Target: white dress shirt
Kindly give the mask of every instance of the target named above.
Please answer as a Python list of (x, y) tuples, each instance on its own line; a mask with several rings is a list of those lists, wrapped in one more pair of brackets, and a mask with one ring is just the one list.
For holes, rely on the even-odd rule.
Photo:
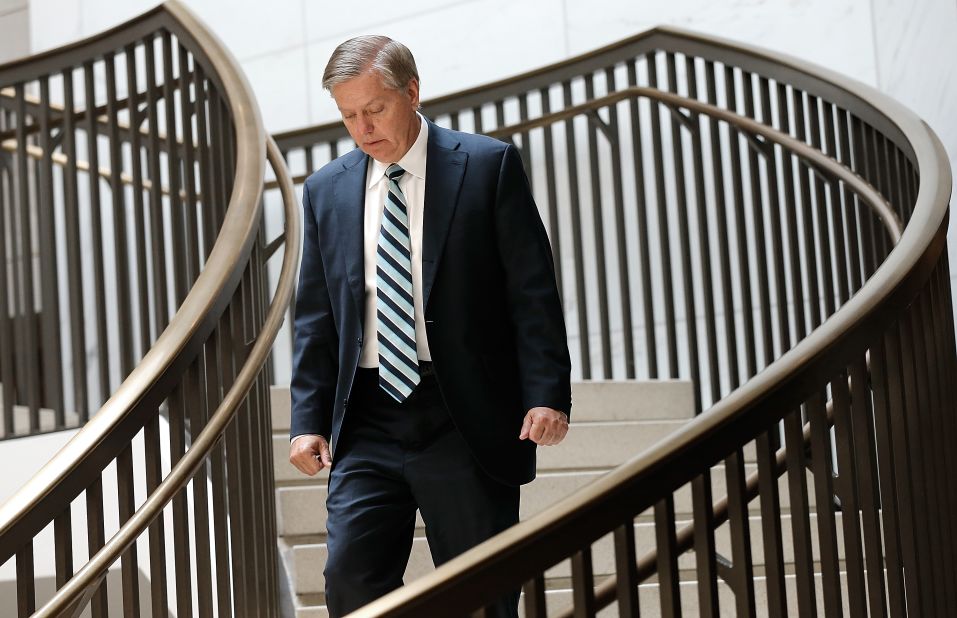
[[(422, 290), (422, 241), (428, 133), (428, 124), (419, 113), (420, 127), (417, 138), (403, 157), (397, 162), (405, 171), (398, 184), (405, 197), (408, 210), (416, 340), (417, 353), (420, 360), (430, 361), (431, 357), (426, 336)], [(390, 164), (380, 162), (370, 157), (367, 169), (364, 217), (364, 263), (365, 297), (364, 335), (359, 367), (374, 368), (379, 366), (379, 356), (377, 330), (377, 289), (376, 280), (377, 250), (384, 204), (388, 190), (388, 182), (385, 173)]]

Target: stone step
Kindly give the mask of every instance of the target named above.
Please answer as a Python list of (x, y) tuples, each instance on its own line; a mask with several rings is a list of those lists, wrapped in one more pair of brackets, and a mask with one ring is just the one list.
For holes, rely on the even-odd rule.
[[(596, 380), (572, 383), (573, 418), (577, 421), (608, 420), (686, 420), (692, 418), (694, 411), (694, 396), (692, 383), (688, 381), (673, 380), (626, 381), (622, 380)], [(272, 419), (274, 432), (288, 432), (290, 425), (290, 403), (288, 387), (272, 386), (271, 391)]]
[[(30, 411), (28, 406), (20, 405), (13, 405), (12, 409), (13, 413), (13, 432), (10, 436), (24, 436), (30, 434)], [(49, 432), (55, 430), (56, 426), (55, 410), (41, 407), (38, 411), (38, 432)], [(65, 427), (72, 429), (79, 427), (79, 414), (74, 411), (65, 411), (64, 416)], [(3, 385), (0, 383), (0, 414), (3, 414)], [(6, 438), (5, 423), (0, 422), (0, 439)]]
[[(326, 483), (320, 480), (313, 484), (281, 487), (277, 490), (277, 521), (280, 535), (295, 536), (324, 534), (326, 515), (325, 505), (327, 490)], [(531, 483), (522, 487), (521, 500), (521, 517), (524, 521), (604, 475), (605, 471), (543, 472)], [(680, 515), (687, 514), (689, 518), (692, 511), (691, 485), (681, 488), (675, 495), (675, 510)], [(717, 499), (727, 494), (726, 478), (723, 465), (712, 469), (712, 493)], [(782, 510), (788, 510), (790, 503), (786, 476), (779, 480), (779, 498)], [(756, 464), (746, 464), (744, 474), (750, 474), (756, 470)], [(752, 512), (758, 513), (761, 504), (756, 500), (751, 503)], [(809, 500), (812, 507), (814, 503), (813, 487), (809, 487)], [(417, 527), (424, 528), (421, 518), (417, 517)]]
[[(639, 586), (639, 596), (640, 615), (644, 618), (658, 618), (662, 616), (660, 604), (660, 592), (657, 583), (647, 583)], [(296, 597), (295, 618), (329, 618), (322, 595), (300, 595)], [(679, 583), (682, 616), (696, 616), (701, 615), (698, 594), (698, 585), (696, 580), (686, 580)], [(554, 614), (572, 605), (572, 590), (568, 588), (559, 588), (546, 591), (547, 614)], [(717, 581), (719, 616), (731, 618), (737, 615), (734, 595), (731, 588), (721, 579)], [(765, 615), (763, 608), (768, 608), (767, 577), (757, 575), (754, 579), (755, 600), (759, 615)], [(798, 610), (796, 576), (788, 573), (785, 577), (785, 590), (788, 610), (796, 616)], [(825, 614), (822, 578), (821, 573), (815, 573), (815, 586), (816, 616)], [(842, 615), (850, 615), (848, 596), (846, 572), (842, 571), (840, 575), (842, 591)], [(597, 613), (597, 618), (619, 618), (618, 607), (613, 604)], [(519, 604), (519, 615), (525, 617), (523, 594)]]
[[(326, 532), (325, 522), (327, 514), (325, 506), (327, 488), (325, 484), (320, 485), (284, 487), (277, 490), (277, 520), (280, 535), (286, 536), (301, 535), (320, 535)], [(550, 472), (539, 474), (536, 480), (522, 488), (520, 517), (525, 520), (603, 475), (605, 471), (580, 471), (578, 472)], [(417, 513), (416, 527), (424, 530), (424, 523)]]
[[(327, 551), (325, 543), (306, 543), (288, 546), (287, 561), (291, 583), (295, 594), (322, 593), (324, 585), (323, 570)], [(418, 578), (434, 569), (426, 538), (418, 535), (414, 540), (410, 557), (405, 573), (405, 582)], [(592, 545), (593, 568), (596, 575), (608, 575), (614, 573), (614, 557), (612, 537), (610, 533)], [(760, 518), (752, 515), (749, 519), (749, 529), (753, 564), (758, 567), (764, 564), (763, 537)], [(637, 556), (641, 556), (655, 547), (655, 536), (654, 523), (645, 521), (635, 524)], [(790, 515), (786, 514), (782, 516), (782, 544), (785, 565), (794, 562), (793, 540)], [(715, 531), (716, 551), (728, 559), (732, 558), (729, 525), (725, 523)], [(568, 578), (571, 574), (570, 560), (564, 560), (546, 571), (546, 578)], [(810, 514), (812, 545), (812, 554), (816, 561), (820, 554), (818, 547), (817, 514)], [(692, 571), (696, 568), (694, 552), (690, 551), (679, 556), (678, 569)], [(835, 513), (839, 559), (843, 559), (843, 534), (841, 513)], [(685, 525), (688, 521), (678, 521), (678, 527)]]
[[(579, 469), (610, 469), (623, 463), (680, 428), (687, 421), (671, 420), (652, 421), (573, 421), (565, 439), (560, 445), (538, 448), (537, 467), (539, 471)], [(278, 482), (293, 481), (305, 481), (310, 478), (297, 471), (288, 461), (289, 441), (287, 434), (274, 434), (273, 440), (275, 475)]]

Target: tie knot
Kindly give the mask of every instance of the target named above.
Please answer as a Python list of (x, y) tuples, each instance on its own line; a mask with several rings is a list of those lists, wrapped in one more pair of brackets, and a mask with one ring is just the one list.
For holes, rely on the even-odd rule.
[(386, 174), (389, 179), (397, 181), (405, 172), (405, 171), (400, 165), (396, 164), (392, 164), (386, 169)]

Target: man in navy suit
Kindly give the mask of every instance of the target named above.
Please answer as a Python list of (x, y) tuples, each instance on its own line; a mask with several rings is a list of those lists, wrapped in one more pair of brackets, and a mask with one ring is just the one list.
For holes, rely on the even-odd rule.
[[(366, 36), (347, 40), (333, 53), (322, 77), (358, 147), (306, 178), (303, 193), (304, 244), (295, 320), (290, 462), (308, 476), (330, 466), (327, 527), (326, 604), (332, 616), (343, 615), (401, 585), (413, 541), (416, 509), (420, 511), (436, 566), (519, 521), (519, 486), (535, 478), (535, 446), (557, 445), (566, 434), (570, 409), (570, 358), (548, 240), (515, 147), (493, 139), (440, 128), (419, 114), (419, 79), (413, 58), (407, 47), (386, 37)], [(494, 603), (493, 615), (517, 616), (517, 591)]]

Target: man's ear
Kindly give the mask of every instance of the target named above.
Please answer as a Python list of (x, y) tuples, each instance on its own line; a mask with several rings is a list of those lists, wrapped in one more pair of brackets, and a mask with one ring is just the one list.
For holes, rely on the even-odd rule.
[(409, 97), (414, 109), (418, 109), (420, 101), (419, 98), (419, 84), (417, 78), (411, 78), (408, 83), (405, 91)]

